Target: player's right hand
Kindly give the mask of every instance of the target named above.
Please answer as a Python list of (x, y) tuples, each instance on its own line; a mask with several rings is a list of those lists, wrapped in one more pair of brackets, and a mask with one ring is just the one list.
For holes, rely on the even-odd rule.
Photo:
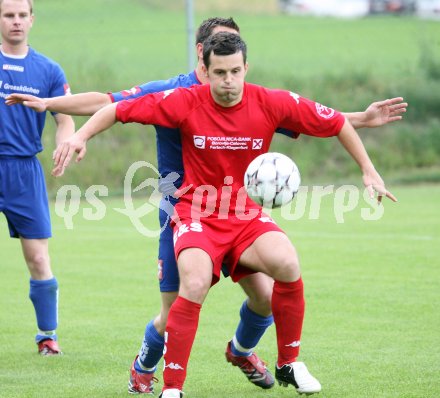
[(13, 93), (7, 96), (5, 101), (6, 105), (12, 105), (21, 104), (32, 109), (37, 112), (45, 112), (47, 109), (47, 107), (44, 99), (32, 95), (26, 94)]
[(53, 154), (54, 166), (51, 174), (56, 177), (59, 177), (63, 175), (66, 168), (70, 163), (74, 154), (77, 153), (76, 162), (81, 161), (84, 157), (86, 153), (86, 140), (83, 139), (80, 134), (76, 133), (68, 139), (59, 144)]

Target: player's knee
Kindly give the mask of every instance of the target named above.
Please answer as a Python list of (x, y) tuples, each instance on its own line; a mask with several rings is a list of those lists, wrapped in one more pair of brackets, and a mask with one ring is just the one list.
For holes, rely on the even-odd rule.
[(284, 255), (286, 256), (280, 256), (277, 261), (272, 268), (272, 277), (276, 280), (287, 282), (296, 281), (300, 276), (300, 268), (299, 261), (297, 256), (290, 256)]
[(203, 278), (192, 278), (188, 281), (184, 281), (181, 279), (179, 295), (191, 301), (196, 302), (202, 304), (209, 290), (210, 286), (210, 282)]
[(33, 278), (36, 279), (49, 279), (52, 275), (50, 267), (50, 260), (48, 254), (38, 253), (34, 253), (34, 254), (26, 256), (26, 262)]

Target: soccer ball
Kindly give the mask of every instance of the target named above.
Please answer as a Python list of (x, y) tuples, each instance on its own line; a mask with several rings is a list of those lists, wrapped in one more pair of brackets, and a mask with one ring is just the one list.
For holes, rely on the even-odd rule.
[(300, 182), (300, 173), (295, 163), (288, 157), (282, 154), (273, 152), (270, 152), (257, 156), (248, 166), (244, 176), (244, 186), (249, 197), (257, 204), (267, 208), (276, 208), (284, 205), (288, 203), (293, 199), (299, 188)]

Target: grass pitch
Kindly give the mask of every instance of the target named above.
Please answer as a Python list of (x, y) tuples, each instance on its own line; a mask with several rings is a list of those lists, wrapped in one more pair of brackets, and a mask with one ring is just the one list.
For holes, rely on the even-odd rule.
[[(394, 189), (390, 188), (400, 198), (398, 203), (385, 202), (385, 213), (379, 221), (363, 221), (360, 214), (362, 203), (344, 216), (345, 223), (336, 223), (332, 194), (323, 199), (318, 219), (309, 219), (310, 202), (306, 207), (305, 215), (297, 221), (284, 221), (277, 210), (273, 215), (288, 234), (299, 251), (304, 278), (307, 306), (302, 342), (301, 358), (323, 385), (322, 397), (335, 398), (360, 397), (440, 397), (440, 319), (438, 311), (440, 270), (439, 214), (440, 186), (416, 186)], [(105, 218), (97, 221), (84, 220), (81, 211), (90, 205), (83, 201), (80, 213), (73, 218), (73, 230), (67, 230), (62, 219), (53, 213), (54, 237), (50, 242), (53, 268), (60, 284), (60, 313), (59, 336), (64, 355), (60, 357), (44, 358), (38, 356), (34, 342), (35, 323), (32, 305), (27, 298), (29, 277), (22, 260), (18, 241), (9, 239), (4, 217), (0, 217), (0, 252), (2, 256), (2, 278), (0, 294), (0, 397), (126, 397), (129, 366), (140, 345), (145, 325), (159, 310), (159, 297), (156, 276), (157, 240), (140, 235), (127, 218), (112, 209), (123, 206), (119, 199), (104, 201), (106, 208)], [(278, 387), (264, 391), (252, 386), (237, 369), (226, 363), (223, 352), (236, 327), (239, 309), (244, 297), (239, 287), (223, 279), (210, 293), (202, 311), (199, 330), (193, 349), (185, 391), (189, 398), (238, 396), (246, 398), (296, 396), (295, 390)], [(258, 352), (272, 370), (276, 357), (275, 331), (273, 325), (260, 342)], [(154, 213), (145, 218), (152, 229), (155, 224), (156, 217)], [(161, 380), (161, 363), (157, 374)]]

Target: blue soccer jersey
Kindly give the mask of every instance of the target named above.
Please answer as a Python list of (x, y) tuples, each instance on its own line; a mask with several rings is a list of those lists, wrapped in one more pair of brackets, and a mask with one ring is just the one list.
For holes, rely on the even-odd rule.
[(38, 113), (22, 105), (6, 106), (5, 101), (6, 96), (12, 93), (21, 93), (30, 94), (40, 97), (51, 97), (64, 95), (68, 89), (68, 85), (64, 73), (59, 65), (30, 48), (26, 56), (16, 57), (0, 52), (0, 212), (4, 213), (7, 219), (11, 237), (21, 237), (29, 239), (43, 239), (51, 237), (51, 228), (47, 194), (43, 170), (35, 155), (43, 150), (41, 138), (45, 123), (46, 113)]
[[(183, 177), (182, 147), (179, 129), (171, 129), (160, 126), (155, 126), (156, 132), (157, 158), (158, 168), (161, 178), (159, 182), (159, 190), (166, 195), (172, 194), (181, 185)], [(131, 88), (132, 89), (110, 94), (114, 103), (123, 100), (136, 98), (147, 94), (159, 92), (182, 87), (190, 87), (200, 83), (194, 71), (188, 74), (177, 76), (167, 80), (155, 81)], [(166, 177), (173, 172), (180, 176), (176, 179), (168, 180)]]
[(21, 105), (10, 107), (5, 106), (5, 97), (12, 93), (19, 93), (30, 94), (44, 98), (64, 95), (69, 88), (63, 71), (58, 64), (29, 47), (29, 53), (24, 57), (14, 57), (0, 52), (0, 156), (7, 156), (26, 157), (33, 156), (42, 151), (41, 136), (45, 125), (46, 113), (36, 113), (31, 109)]

